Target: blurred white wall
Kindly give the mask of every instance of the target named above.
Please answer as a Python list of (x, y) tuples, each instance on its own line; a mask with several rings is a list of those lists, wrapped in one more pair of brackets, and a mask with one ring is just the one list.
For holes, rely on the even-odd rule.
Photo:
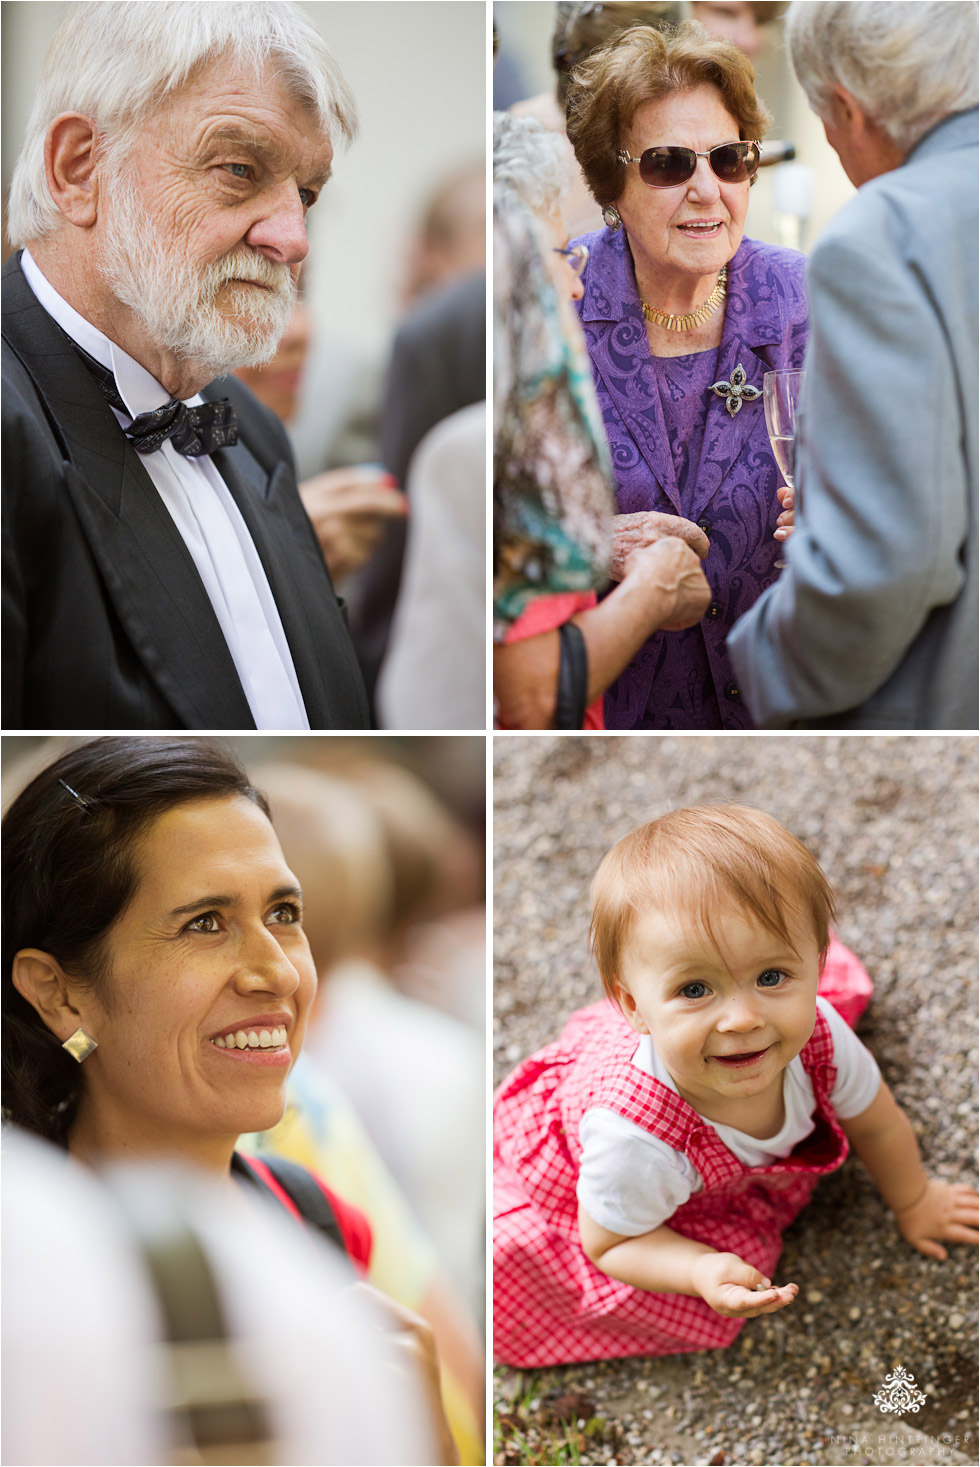
[[(362, 124), (358, 141), (335, 159), (333, 180), (311, 216), (310, 301), (318, 326), (361, 357), (384, 357), (396, 322), (399, 273), (406, 240), (431, 190), (458, 166), (485, 153), (487, 25), (483, 0), (317, 0), (302, 5), (331, 47), (356, 97)], [(5, 190), (17, 157), (44, 53), (66, 7), (60, 0), (7, 0), (2, 6), (2, 171)]]
[[(755, 60), (758, 92), (775, 119), (768, 137), (793, 141), (797, 148), (797, 162), (812, 170), (812, 205), (809, 221), (797, 246), (809, 251), (827, 222), (854, 192), (795, 78), (785, 45), (782, 22), (776, 22), (764, 28), (767, 40), (764, 52)], [(544, 0), (495, 0), (493, 12), (498, 31), (500, 53), (508, 52), (529, 84), (529, 94), (552, 89), (551, 44), (556, 6)], [(774, 188), (781, 165), (761, 170), (752, 191), (745, 233), (768, 242), (788, 243), (778, 219), (774, 217)]]

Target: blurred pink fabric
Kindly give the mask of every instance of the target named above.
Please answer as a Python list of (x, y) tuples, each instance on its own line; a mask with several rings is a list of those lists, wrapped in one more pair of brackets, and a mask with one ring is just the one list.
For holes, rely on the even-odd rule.
[[(564, 592), (542, 596), (530, 603), (508, 629), (504, 638), (504, 645), (524, 640), (557, 629), (579, 612), (589, 609), (597, 604), (596, 592)], [(583, 725), (584, 729), (605, 729), (601, 696), (587, 709)]]

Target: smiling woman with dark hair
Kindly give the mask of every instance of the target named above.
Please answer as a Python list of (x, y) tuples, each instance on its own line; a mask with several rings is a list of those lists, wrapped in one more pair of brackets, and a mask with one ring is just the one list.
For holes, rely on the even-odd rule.
[[(281, 1112), (286, 1077), (301, 1043), (316, 980), (301, 924), (301, 893), (282, 857), (263, 799), (227, 751), (206, 740), (105, 739), (74, 748), (38, 776), (14, 803), (3, 821), (4, 1106), (13, 1120), (85, 1157), (118, 1153), (174, 1151), (213, 1169), (228, 1169), (238, 1133), (274, 1124)], [(242, 1035), (232, 1051), (226, 1036)]]
[[(286, 1110), (286, 1082), (302, 1044), (318, 980), (302, 924), (302, 892), (283, 855), (264, 800), (228, 750), (210, 739), (108, 738), (81, 744), (41, 771), (13, 803), (3, 819), (3, 1102), (5, 1119), (34, 1132), (92, 1168), (135, 1159), (188, 1162), (253, 1198), (262, 1198), (321, 1229), (362, 1273), (371, 1255), (368, 1221), (303, 1168), (276, 1158), (246, 1159), (235, 1150), (239, 1135), (275, 1126)], [(456, 1460), (438, 1395), (438, 1376), (431, 1336), (425, 1324), (384, 1300), (393, 1327), (415, 1358), (442, 1461)]]

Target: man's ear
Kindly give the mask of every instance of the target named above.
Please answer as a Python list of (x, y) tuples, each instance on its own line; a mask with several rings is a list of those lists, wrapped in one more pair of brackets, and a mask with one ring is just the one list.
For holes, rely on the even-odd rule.
[(617, 976), (613, 978), (613, 989), (617, 1003), (629, 1023), (639, 1034), (650, 1034), (649, 1029), (639, 1012), (635, 999), (626, 985), (620, 981)]
[(96, 160), (96, 131), (92, 120), (78, 113), (63, 113), (49, 125), (45, 140), (45, 170), (48, 189), (54, 203), (70, 222), (80, 228), (90, 228), (96, 223), (98, 208), (98, 185), (99, 173)]
[(15, 988), (37, 1012), (48, 1029), (63, 1043), (83, 1024), (82, 1015), (73, 1002), (72, 988), (60, 965), (53, 956), (37, 949), (21, 949), (13, 958), (12, 977)]
[(844, 87), (838, 83), (832, 83), (829, 94), (829, 104), (832, 115), (832, 121), (838, 125), (847, 125), (853, 122), (858, 114), (864, 115), (855, 97)]

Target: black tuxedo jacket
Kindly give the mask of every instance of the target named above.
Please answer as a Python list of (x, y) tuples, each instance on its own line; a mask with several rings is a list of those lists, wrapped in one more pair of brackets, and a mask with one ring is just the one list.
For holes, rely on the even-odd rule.
[[(122, 432), (93, 377), (58, 326), (37, 302), (14, 255), (2, 271), (3, 565), (3, 725), (5, 729), (250, 729), (256, 727), (229, 651), (192, 558), (139, 457)], [(205, 397), (230, 397), (239, 416), (239, 442), (213, 456), (251, 535), (277, 605), (312, 729), (360, 729), (369, 725), (364, 690), (344, 620), (317, 540), (298, 494), (288, 443), (279, 421), (235, 378), (225, 378), (207, 390)]]

